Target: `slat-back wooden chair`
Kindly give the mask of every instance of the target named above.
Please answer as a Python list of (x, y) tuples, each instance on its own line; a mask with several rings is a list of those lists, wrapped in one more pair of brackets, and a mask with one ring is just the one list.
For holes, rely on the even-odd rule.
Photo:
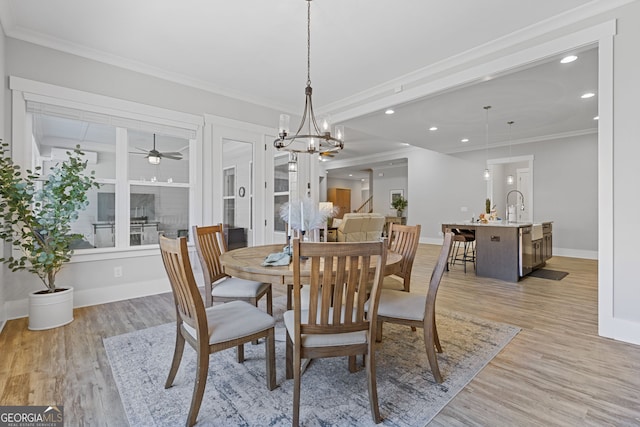
[(380, 341), (382, 337), (382, 326), (384, 322), (406, 325), (423, 328), (424, 339), (426, 352), (433, 376), (439, 384), (443, 381), (438, 365), (436, 351), (441, 353), (442, 349), (437, 332), (435, 313), (435, 305), (437, 292), (444, 272), (446, 268), (448, 259), (452, 244), (452, 232), (446, 232), (437, 263), (432, 272), (427, 291), (425, 295), (420, 295), (392, 289), (383, 289), (380, 295), (376, 319), (377, 325), (376, 340)]
[(412, 269), (418, 247), (421, 230), (421, 225), (414, 225), (414, 226), (391, 223), (388, 236), (389, 242), (388, 250), (402, 255), (400, 271), (394, 274), (402, 279), (402, 283), (391, 276), (385, 277), (383, 288), (401, 289), (406, 292), (410, 292), (410, 285)]
[(226, 274), (220, 261), (220, 255), (227, 251), (226, 241), (222, 224), (201, 227), (193, 226), (193, 234), (196, 248), (203, 272), (205, 285), (205, 306), (211, 306), (213, 302), (227, 302), (237, 300), (244, 300), (257, 307), (259, 299), (266, 295), (267, 313), (272, 314), (272, 287), (270, 283), (265, 283), (233, 277)]
[[(286, 312), (284, 318), (287, 334), (287, 378), (294, 377), (293, 406), (293, 425), (297, 426), (299, 422), (300, 400), (301, 360), (328, 357), (349, 356), (349, 371), (356, 371), (356, 355), (365, 354), (370, 405), (373, 420), (377, 423), (381, 422), (378, 404), (376, 380), (375, 347), (376, 307), (382, 282), (384, 267), (386, 263), (386, 242), (322, 243), (304, 242), (293, 240), (294, 293), (294, 309)], [(304, 280), (309, 288), (309, 304), (302, 304), (302, 292), (301, 263), (310, 263), (310, 277)], [(373, 284), (371, 288), (372, 309), (368, 316), (364, 313), (368, 287), (373, 279)]]
[(164, 388), (171, 388), (182, 358), (185, 341), (197, 351), (197, 370), (192, 398), (186, 425), (191, 427), (196, 422), (206, 384), (210, 354), (237, 346), (237, 359), (240, 364), (244, 361), (244, 344), (265, 337), (267, 389), (272, 390), (276, 387), (274, 321), (270, 315), (244, 301), (236, 301), (205, 308), (191, 268), (188, 253), (186, 238), (170, 239), (160, 234), (160, 246), (163, 262), (171, 284), (176, 308), (176, 340), (172, 364)]

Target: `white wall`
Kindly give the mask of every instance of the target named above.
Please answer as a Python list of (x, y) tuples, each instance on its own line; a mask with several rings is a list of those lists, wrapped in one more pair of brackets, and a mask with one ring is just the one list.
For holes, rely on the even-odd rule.
[[(7, 318), (5, 307), (6, 297), (5, 290), (6, 276), (9, 272), (4, 262), (0, 267), (0, 331), (1, 331)], [(6, 91), (2, 90), (0, 93), (0, 138), (4, 141), (8, 141), (5, 132), (5, 121), (8, 119), (5, 117)], [(4, 30), (0, 25), (0, 76), (5, 76), (5, 39)], [(0, 257), (3, 257), (5, 252), (5, 243), (0, 241)]]
[[(449, 222), (470, 220), (473, 212), (478, 212), (483, 209), (486, 192), (486, 184), (481, 175), (484, 168), (484, 156), (481, 162), (477, 159), (469, 160), (422, 149), (413, 149), (408, 157), (408, 187), (409, 191), (408, 224), (420, 224), (422, 228), (421, 237), (422, 242), (438, 243), (442, 242), (441, 233), (441, 223)], [(466, 208), (467, 212), (462, 212), (462, 208)]]
[(637, 140), (640, 133), (640, 121), (638, 117), (638, 100), (640, 96), (640, 55), (638, 55), (638, 40), (640, 40), (640, 2), (634, 2), (615, 13), (619, 17), (618, 26), (618, 34), (614, 40), (614, 82), (613, 164), (611, 165), (613, 173), (613, 251), (614, 261), (612, 277), (614, 281), (609, 289), (613, 294), (612, 305), (608, 306), (609, 300), (602, 299), (601, 311), (611, 310), (613, 315), (605, 324), (600, 323), (600, 332), (608, 336), (626, 339), (633, 335), (636, 343), (640, 344), (640, 292), (638, 292), (638, 274), (637, 263), (640, 256), (640, 248), (629, 233), (637, 227), (640, 204), (638, 193), (638, 183), (640, 183), (640, 169), (637, 162), (640, 157), (640, 145)]
[[(559, 139), (527, 144), (514, 145), (512, 149), (513, 157), (529, 155), (533, 155), (533, 203), (534, 207), (533, 218), (534, 222), (553, 221), (553, 245), (555, 254), (591, 258), (597, 258), (598, 244), (598, 154), (597, 135), (592, 135)], [(453, 156), (474, 163), (476, 173), (472, 178), (482, 183), (480, 204), (469, 207), (469, 212), (476, 215), (484, 210), (484, 202), (486, 191), (481, 174), (486, 160), (486, 150), (457, 154)], [(508, 146), (489, 150), (489, 159), (496, 158), (509, 157)], [(497, 212), (504, 214), (504, 193), (501, 198), (497, 198)]]
[[(407, 164), (403, 164), (395, 167), (373, 168), (373, 206), (374, 212), (380, 213), (389, 216), (397, 216), (397, 211), (390, 206), (390, 190), (403, 190), (404, 196), (409, 202), (408, 207), (414, 202), (414, 198), (409, 194), (408, 181)], [(409, 215), (410, 211), (405, 211), (403, 215), (407, 217), (408, 224), (412, 219)], [(379, 176), (382, 172), (383, 176)]]

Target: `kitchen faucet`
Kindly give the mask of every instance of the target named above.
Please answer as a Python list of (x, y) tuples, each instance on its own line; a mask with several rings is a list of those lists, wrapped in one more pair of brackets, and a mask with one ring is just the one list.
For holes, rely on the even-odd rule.
[(519, 193), (522, 199), (521, 210), (524, 211), (525, 209), (525, 204), (524, 195), (518, 190), (512, 190), (507, 193), (507, 195), (505, 200), (506, 206), (506, 217), (508, 222), (511, 222), (509, 216), (509, 195), (514, 192)]

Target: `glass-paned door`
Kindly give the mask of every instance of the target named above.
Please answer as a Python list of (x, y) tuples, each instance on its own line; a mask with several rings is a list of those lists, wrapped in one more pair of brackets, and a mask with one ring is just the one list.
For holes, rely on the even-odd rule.
[(286, 232), (285, 222), (281, 219), (280, 210), (281, 206), (289, 201), (289, 178), (288, 163), (289, 155), (285, 153), (277, 153), (274, 157), (274, 187), (273, 204), (274, 210), (273, 214), (274, 226), (274, 232), (285, 234)]
[(254, 195), (254, 172), (253, 143), (229, 139), (224, 139), (223, 144), (223, 217), (227, 236), (227, 245), (230, 250), (235, 248), (253, 245), (254, 239), (254, 205), (253, 201)]

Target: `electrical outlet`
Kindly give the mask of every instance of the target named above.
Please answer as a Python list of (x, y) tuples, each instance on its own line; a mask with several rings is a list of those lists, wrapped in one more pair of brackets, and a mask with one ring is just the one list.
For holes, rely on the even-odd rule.
[(117, 277), (122, 277), (123, 273), (122, 267), (121, 266), (117, 266), (115, 267), (114, 268), (114, 277), (119, 278)]

